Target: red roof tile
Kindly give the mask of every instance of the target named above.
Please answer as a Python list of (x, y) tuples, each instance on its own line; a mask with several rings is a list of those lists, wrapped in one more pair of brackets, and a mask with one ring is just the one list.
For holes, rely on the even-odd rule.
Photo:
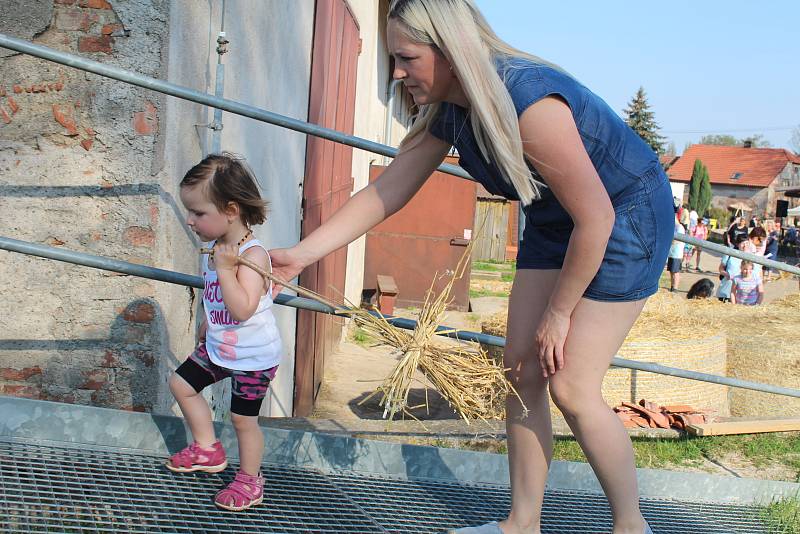
[(678, 182), (690, 182), (695, 160), (699, 159), (708, 169), (711, 184), (767, 187), (783, 170), (789, 162), (800, 164), (800, 157), (785, 149), (757, 148), (749, 148), (713, 145), (691, 145), (675, 163), (667, 170), (670, 180)]

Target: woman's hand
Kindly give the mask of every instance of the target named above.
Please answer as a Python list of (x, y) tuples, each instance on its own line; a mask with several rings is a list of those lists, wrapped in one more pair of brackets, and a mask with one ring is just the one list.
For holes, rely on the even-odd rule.
[(214, 247), (214, 264), (217, 271), (224, 270), (234, 270), (236, 266), (239, 250), (238, 246), (227, 244), (221, 244), (217, 243)]
[[(272, 264), (272, 275), (284, 281), (289, 282), (301, 273), (306, 266), (298, 257), (295, 247), (291, 248), (273, 249), (269, 251)], [(274, 294), (278, 294), (283, 288), (283, 286), (273, 282), (273, 290)]]
[(564, 347), (570, 326), (570, 319), (569, 315), (559, 314), (548, 307), (545, 311), (543, 315), (537, 330), (536, 338), (539, 349), (539, 359), (543, 374), (545, 378), (552, 376), (558, 370), (563, 369), (564, 365)]

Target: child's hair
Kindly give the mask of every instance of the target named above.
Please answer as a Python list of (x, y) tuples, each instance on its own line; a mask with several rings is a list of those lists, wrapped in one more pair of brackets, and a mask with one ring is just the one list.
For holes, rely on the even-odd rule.
[(740, 269), (744, 269), (744, 267), (751, 267), (751, 269), (754, 265), (754, 263), (752, 261), (748, 260), (743, 260), (741, 263)]
[(706, 278), (702, 278), (694, 283), (690, 288), (687, 294), (687, 299), (709, 298), (713, 295), (715, 286), (712, 280)]
[(220, 154), (210, 154), (188, 171), (180, 183), (180, 187), (193, 187), (200, 184), (205, 187), (209, 199), (222, 213), (231, 201), (239, 205), (241, 221), (248, 226), (262, 224), (266, 219), (268, 203), (261, 198), (258, 186), (252, 172), (246, 164), (244, 159), (228, 152)]
[(765, 229), (762, 227), (759, 226), (755, 227), (750, 231), (749, 236), (751, 239), (756, 238), (760, 238), (758, 239), (764, 240), (767, 236)]
[(737, 234), (734, 239), (733, 243), (736, 248), (743, 242), (747, 241), (749, 237), (743, 234)]

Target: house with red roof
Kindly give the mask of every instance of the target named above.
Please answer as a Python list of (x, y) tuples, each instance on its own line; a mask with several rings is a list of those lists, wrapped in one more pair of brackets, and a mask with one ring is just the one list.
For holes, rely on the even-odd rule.
[[(671, 183), (689, 185), (695, 161), (699, 159), (708, 169), (712, 192), (712, 206), (734, 210), (741, 209), (750, 214), (768, 218), (775, 215), (776, 201), (780, 199), (789, 200), (789, 207), (797, 205), (800, 200), (787, 198), (783, 191), (800, 186), (800, 157), (790, 151), (783, 149), (711, 145), (698, 145), (690, 145), (678, 160), (671, 165), (667, 171)], [(689, 188), (685, 187), (684, 202), (688, 199)]]

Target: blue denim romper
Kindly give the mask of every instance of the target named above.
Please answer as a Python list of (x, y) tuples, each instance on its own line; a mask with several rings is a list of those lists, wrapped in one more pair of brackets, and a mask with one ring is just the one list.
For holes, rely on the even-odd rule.
[[(584, 293), (585, 298), (603, 301), (632, 301), (642, 299), (656, 293), (674, 232), (674, 212), (672, 195), (668, 180), (654, 152), (604, 101), (570, 76), (553, 67), (522, 58), (507, 57), (496, 60), (498, 72), (506, 85), (519, 116), (530, 106), (548, 95), (558, 95), (570, 108), (585, 148), (600, 177), (615, 210), (615, 221), (601, 266)], [(574, 223), (549, 188), (540, 188), (541, 198), (524, 207), (525, 227), (517, 258), (517, 269), (558, 269), (562, 267)], [(443, 103), (440, 112), (430, 125), (430, 133), (455, 146), (460, 154), (460, 165), (490, 192), (514, 200), (519, 200), (515, 189), (494, 164), (484, 159), (477, 145), (466, 109), (451, 103)], [(529, 162), (532, 173), (538, 181), (546, 183)]]

